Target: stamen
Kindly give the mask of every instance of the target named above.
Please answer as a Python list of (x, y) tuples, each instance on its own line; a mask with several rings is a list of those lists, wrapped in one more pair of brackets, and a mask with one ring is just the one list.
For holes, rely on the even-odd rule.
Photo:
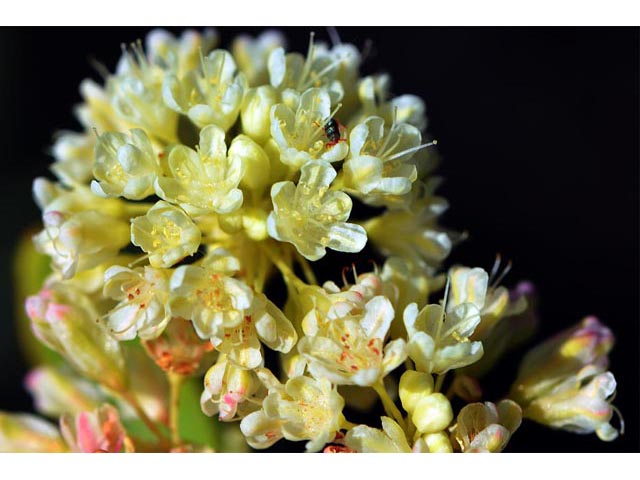
[(500, 283), (504, 278), (510, 271), (512, 267), (512, 263), (510, 259), (503, 271), (496, 280), (495, 280), (491, 286), (495, 288), (495, 287), (499, 285)]
[(395, 154), (388, 158), (387, 157), (387, 161), (390, 161), (405, 155), (422, 149), (425, 148), (437, 145), (437, 140), (434, 140), (434, 141), (408, 149), (405, 150)]
[[(335, 114), (339, 111), (342, 106), (342, 103), (339, 103), (329, 115), (326, 119), (324, 117), (322, 121), (323, 123), (319, 125), (317, 125), (317, 127), (312, 134), (308, 143), (311, 143), (318, 135), (319, 134), (324, 131), (324, 128), (328, 121), (335, 116)], [(318, 122), (314, 122), (315, 125)]]
[(149, 258), (150, 254), (146, 254), (130, 263), (127, 265), (128, 267), (129, 268), (142, 262)]
[(303, 86), (305, 85), (305, 80), (310, 71), (313, 57), (314, 49), (314, 40), (315, 32), (310, 32), (310, 38), (308, 50), (307, 57), (304, 64), (302, 73), (298, 82), (297, 90), (304, 90)]
[(619, 431), (620, 435), (624, 435), (625, 431), (625, 424), (624, 419), (621, 412), (616, 406), (612, 405), (611, 406), (612, 410), (617, 414), (619, 420), (620, 426), (620, 427)]
[(489, 278), (489, 283), (492, 284), (493, 280), (497, 274), (500, 266), (501, 260), (501, 254), (498, 252), (495, 259)]
[(338, 58), (333, 61), (319, 72), (315, 73), (316, 72), (310, 72), (312, 78), (310, 80), (312, 81), (304, 83), (304, 89), (308, 88), (315, 82), (321, 80), (324, 75), (325, 75), (345, 60), (348, 59), (350, 54), (348, 52), (342, 57)]
[(330, 38), (332, 43), (334, 46), (338, 46), (342, 44), (338, 32), (336, 28), (331, 26), (327, 26), (327, 32)]

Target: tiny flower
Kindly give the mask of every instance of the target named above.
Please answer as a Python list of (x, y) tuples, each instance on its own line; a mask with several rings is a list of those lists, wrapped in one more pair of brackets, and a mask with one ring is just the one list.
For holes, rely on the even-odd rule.
[(217, 415), (220, 421), (227, 422), (238, 420), (259, 409), (256, 403), (262, 400), (266, 394), (265, 389), (253, 370), (248, 370), (237, 366), (223, 358), (207, 371), (204, 381), (204, 388), (200, 400), (202, 411), (209, 416)]
[(168, 176), (158, 176), (155, 186), (157, 194), (162, 198), (170, 202), (179, 204), (189, 215), (200, 215), (208, 213), (228, 213), (240, 208), (243, 198), (242, 191), (237, 188), (243, 175), (243, 166), (242, 157), (235, 155), (227, 155), (224, 131), (213, 124), (201, 129), (199, 148), (195, 151), (183, 145), (177, 145), (171, 150), (168, 160)]
[(209, 342), (203, 342), (196, 334), (191, 323), (180, 318), (173, 318), (161, 334), (154, 338), (145, 340), (142, 342), (148, 354), (163, 371), (186, 376), (194, 374), (199, 370), (202, 358), (208, 352), (213, 351), (213, 345)]
[(367, 221), (363, 225), (371, 242), (386, 256), (399, 256), (422, 268), (435, 268), (447, 257), (452, 247), (452, 236), (438, 228), (437, 219), (447, 208), (447, 202), (443, 198), (431, 196), (426, 189), (420, 198), (416, 199), (409, 209), (389, 210), (382, 214)]
[(271, 134), (280, 151), (280, 160), (285, 164), (297, 170), (310, 161), (338, 162), (346, 157), (348, 150), (346, 142), (330, 144), (323, 128), (333, 115), (331, 111), (331, 103), (328, 92), (319, 88), (311, 88), (303, 92), (295, 110), (284, 102), (273, 106), (271, 110)]
[(447, 433), (443, 432), (437, 432), (423, 435), (415, 442), (413, 447), (412, 452), (417, 453), (452, 453), (453, 449)]
[(331, 320), (325, 327), (312, 335), (307, 334), (298, 344), (298, 351), (307, 360), (309, 372), (316, 378), (326, 378), (338, 385), (352, 385), (369, 386), (377, 383), (406, 359), (406, 348), (404, 340), (398, 339), (390, 342), (383, 348), (384, 340), (394, 316), (394, 310), (389, 300), (382, 296), (377, 296), (367, 302), (362, 313), (356, 316), (348, 314), (343, 317)]
[(409, 354), (415, 363), (417, 370), (429, 373), (443, 374), (451, 369), (457, 369), (473, 363), (483, 356), (482, 342), (468, 340), (480, 322), (480, 310), (484, 304), (486, 284), (476, 284), (475, 280), (486, 277), (486, 272), (476, 268), (477, 276), (467, 277), (451, 277), (451, 282), (457, 284), (451, 288), (457, 292), (474, 292), (467, 296), (450, 296), (445, 307), (438, 305), (428, 305), (419, 311), (416, 304), (411, 304), (404, 310), (404, 323), (407, 330), (409, 341), (407, 345)]
[(218, 34), (215, 29), (207, 28), (200, 32), (190, 29), (183, 31), (179, 38), (164, 29), (157, 28), (148, 33), (146, 40), (146, 49), (150, 62), (174, 73), (183, 74), (198, 67), (200, 59), (200, 51), (205, 54), (219, 42)]
[(506, 446), (511, 436), (520, 427), (522, 416), (522, 410), (516, 403), (510, 400), (502, 400), (496, 405), (490, 402), (469, 404), (462, 408), (457, 417), (457, 423), (452, 432), (452, 442), (463, 452), (489, 452), (494, 453), (501, 452)]
[(38, 412), (51, 417), (57, 417), (66, 412), (74, 413), (95, 408), (104, 400), (105, 396), (95, 385), (61, 368), (46, 365), (30, 370), (25, 379), (25, 386), (34, 399), (34, 406)]
[(278, 92), (271, 85), (262, 85), (255, 88), (249, 89), (245, 94), (240, 114), (241, 118), (243, 132), (252, 138), (257, 142), (263, 144), (271, 138), (271, 108), (278, 103), (280, 97)]
[(242, 187), (248, 190), (253, 198), (259, 198), (264, 190), (270, 183), (270, 159), (260, 145), (259, 145), (247, 135), (239, 135), (234, 138), (229, 149), (229, 157), (233, 161), (239, 162), (243, 167), (243, 175), (240, 184)]
[(59, 433), (58, 429), (47, 421), (33, 415), (22, 413), (12, 413), (0, 412), (0, 453), (43, 453), (47, 452), (56, 453), (65, 452), (67, 449)]
[(250, 86), (262, 85), (269, 82), (267, 67), (269, 57), (272, 51), (277, 48), (285, 45), (285, 39), (282, 33), (276, 30), (266, 30), (254, 39), (248, 35), (240, 35), (235, 38), (232, 45), (233, 58), (237, 61), (239, 69), (244, 73)]
[(271, 190), (271, 194), (274, 210), (269, 216), (267, 224), (269, 235), (277, 240), (293, 243), (300, 254), (312, 261), (322, 258), (326, 253), (326, 248), (344, 252), (357, 252), (363, 249), (367, 239), (364, 229), (358, 225), (347, 223), (352, 207), (351, 199), (342, 192), (329, 190), (329, 186), (336, 176), (335, 170), (326, 162), (310, 162), (303, 167), (298, 185), (288, 181), (276, 183)]
[[(324, 445), (334, 439), (344, 420), (342, 413), (345, 401), (327, 379), (316, 379), (300, 376), (289, 379), (284, 386), (267, 371), (261, 369), (258, 374), (269, 390), (269, 395), (264, 399), (262, 409), (247, 416), (241, 421), (241, 429), (249, 444), (255, 448), (266, 448), (282, 437), (292, 441), (309, 440), (306, 445), (306, 451), (311, 452), (320, 451)], [(264, 380), (266, 374), (269, 378)]]
[(219, 342), (225, 328), (234, 328), (241, 324), (248, 313), (253, 301), (253, 292), (244, 282), (228, 276), (216, 268), (193, 265), (187, 265), (176, 268), (170, 280), (171, 297), (170, 302), (171, 312), (175, 315), (192, 321), (198, 336), (203, 339), (215, 339)]
[(75, 415), (65, 414), (60, 418), (60, 426), (63, 437), (73, 452), (84, 453), (118, 453), (124, 451), (130, 452), (132, 445), (121, 423), (117, 410), (109, 404), (105, 404), (92, 411), (84, 411)]
[(38, 339), (61, 355), (78, 371), (89, 378), (119, 392), (126, 388), (126, 378), (124, 366), (124, 358), (118, 341), (111, 337), (103, 325), (98, 322), (99, 315), (91, 299), (79, 290), (61, 283), (55, 283), (44, 287), (38, 295), (28, 297), (26, 301), (26, 311), (31, 321), (32, 330)]
[(180, 77), (176, 75), (167, 75), (164, 80), (162, 90), (164, 101), (172, 110), (188, 116), (191, 121), (201, 128), (214, 124), (226, 132), (235, 122), (239, 113), (244, 92), (247, 87), (245, 78), (243, 74), (236, 74), (236, 64), (230, 53), (224, 50), (214, 50), (205, 57), (201, 58), (201, 65), (202, 71), (197, 73), (193, 69)]
[(53, 267), (59, 271), (64, 279), (72, 278), (77, 272), (92, 268), (116, 256), (119, 250), (130, 242), (126, 223), (111, 216), (95, 210), (82, 211), (78, 213), (66, 213), (62, 211), (50, 210), (43, 214), (44, 230), (34, 237), (34, 242), (38, 251), (48, 255), (52, 258)]
[(420, 398), (416, 404), (414, 409), (411, 413), (411, 418), (418, 432), (422, 434), (430, 434), (443, 431), (450, 423), (453, 418), (453, 414), (450, 402), (442, 393), (431, 393)]
[(64, 132), (56, 137), (52, 150), (55, 161), (50, 167), (53, 172), (65, 185), (86, 184), (91, 178), (94, 153), (94, 147), (95, 141), (91, 135), (83, 133)]
[(101, 135), (98, 139), (95, 149), (95, 160), (93, 166), (93, 174), (97, 180), (93, 180), (91, 184), (92, 191), (97, 195), (105, 197), (114, 196), (121, 196), (134, 200), (139, 200), (153, 194), (153, 184), (159, 169), (151, 143), (143, 130), (133, 129), (130, 133), (130, 140), (125, 134), (117, 132), (108, 132)]
[(107, 321), (113, 336), (119, 340), (129, 340), (135, 338), (137, 334), (143, 339), (153, 339), (160, 335), (168, 323), (171, 317), (167, 307), (169, 296), (168, 284), (171, 271), (149, 267), (132, 269), (120, 266), (112, 266), (104, 273), (104, 295), (120, 302), (112, 310), (107, 313)]
[(360, 453), (410, 453), (412, 450), (402, 429), (395, 421), (388, 417), (381, 416), (382, 430), (364, 425), (359, 425), (353, 428), (346, 434), (345, 441), (348, 447)]
[(413, 154), (418, 150), (428, 145), (421, 145), (421, 135), (419, 130), (414, 126), (404, 123), (394, 123), (386, 129), (384, 119), (380, 117), (369, 117), (350, 131), (350, 151), (349, 156), (344, 165), (345, 185), (357, 191), (364, 201), (375, 205), (384, 204), (386, 196), (401, 196), (406, 194), (411, 190), (413, 182), (417, 179), (417, 170), (415, 164), (411, 162)]
[(163, 101), (162, 90), (164, 71), (156, 65), (150, 63), (139, 44), (134, 44), (132, 48), (133, 52), (125, 51), (119, 62), (116, 74), (107, 79), (107, 90), (111, 98), (111, 102), (117, 113), (129, 123), (144, 129), (149, 135), (167, 143), (176, 142), (177, 136), (178, 114), (166, 105)]
[(181, 209), (163, 201), (158, 201), (154, 206), (150, 208), (144, 216), (134, 218), (131, 222), (131, 242), (149, 254), (149, 262), (153, 268), (166, 268), (170, 267), (185, 257), (190, 256), (198, 250), (201, 239), (201, 232), (188, 215)]

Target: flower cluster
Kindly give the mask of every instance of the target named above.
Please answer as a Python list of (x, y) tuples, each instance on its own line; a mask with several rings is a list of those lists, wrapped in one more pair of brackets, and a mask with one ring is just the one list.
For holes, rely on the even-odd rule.
[[(76, 112), (85, 132), (59, 134), (53, 148), (55, 181), (37, 178), (32, 191), (42, 211), (43, 230), (33, 238), (37, 251), (48, 257), (51, 270), (38, 293), (25, 300), (34, 335), (58, 356), (51, 364), (37, 366), (25, 381), (40, 413), (59, 419), (59, 428), (32, 415), (0, 413), (0, 451), (203, 451), (231, 449), (233, 433), (221, 426), (230, 423), (252, 449), (266, 449), (282, 439), (305, 442), (307, 452), (500, 452), (526, 417), (549, 426), (611, 440), (619, 433), (611, 424), (616, 383), (606, 360), (614, 335), (593, 317), (528, 352), (507, 399), (483, 399), (481, 380), (506, 351), (528, 339), (536, 324), (533, 286), (523, 282), (510, 291), (481, 268), (442, 265), (461, 236), (437, 225), (448, 204), (435, 193), (439, 180), (431, 174), (437, 158), (428, 135), (424, 101), (413, 95), (392, 96), (388, 75), (360, 76), (361, 54), (354, 45), (318, 43), (312, 34), (306, 55), (286, 51), (279, 31), (235, 38), (229, 50), (220, 48), (216, 31), (187, 31), (178, 38), (163, 30), (153, 30), (145, 43), (131, 45), (103, 86), (87, 80), (80, 85), (84, 102)], [(366, 248), (374, 267), (339, 285), (317, 266), (328, 250), (356, 254)], [(364, 425), (347, 420), (352, 409), (385, 412)], [(218, 443), (196, 440), (189, 433), (200, 424), (218, 432)], [(185, 421), (182, 408), (188, 400), (207, 417)], [(195, 379), (200, 402), (183, 395)], [(286, 299), (271, 292), (280, 279), (285, 284)]]

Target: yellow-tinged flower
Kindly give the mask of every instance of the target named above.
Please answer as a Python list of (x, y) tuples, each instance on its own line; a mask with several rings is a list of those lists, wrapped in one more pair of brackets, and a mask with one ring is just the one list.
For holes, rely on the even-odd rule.
[(107, 313), (107, 322), (113, 336), (119, 340), (129, 340), (139, 336), (143, 339), (152, 339), (158, 337), (162, 332), (172, 317), (168, 309), (170, 270), (159, 269), (148, 267), (132, 269), (120, 266), (112, 266), (105, 273), (103, 295), (120, 302), (112, 310)]
[(240, 114), (242, 125), (242, 131), (257, 142), (263, 144), (271, 138), (271, 108), (279, 102), (280, 98), (279, 92), (273, 87), (269, 85), (262, 85), (255, 88), (249, 89), (244, 96)]
[(594, 317), (587, 317), (577, 325), (564, 331), (531, 350), (523, 359), (517, 378), (509, 395), (523, 407), (525, 417), (549, 426), (577, 433), (596, 433), (601, 440), (610, 441), (617, 437), (618, 433), (609, 423), (616, 409), (611, 404), (616, 387), (615, 376), (606, 370), (608, 363), (608, 353), (613, 346), (614, 338), (610, 330)]
[(113, 406), (106, 403), (92, 411), (85, 411), (75, 414), (64, 414), (60, 420), (60, 426), (63, 437), (73, 452), (85, 453), (106, 453), (133, 452), (133, 445), (121, 423), (118, 412)]
[(234, 58), (238, 62), (238, 67), (245, 75), (250, 86), (254, 86), (263, 85), (269, 82), (268, 70), (267, 69), (269, 57), (272, 51), (279, 47), (283, 47), (286, 42), (284, 36), (280, 31), (274, 30), (266, 30), (258, 36), (254, 38), (248, 35), (243, 34), (234, 38), (231, 50)]
[(243, 73), (236, 73), (236, 64), (231, 54), (224, 50), (218, 49), (201, 58), (201, 72), (190, 71), (181, 76), (169, 74), (165, 77), (162, 88), (162, 94), (165, 102), (172, 110), (188, 116), (191, 121), (201, 128), (214, 124), (226, 132), (235, 122), (239, 113), (244, 92), (247, 88), (247, 83)]
[(462, 408), (457, 417), (457, 423), (453, 429), (451, 437), (454, 444), (464, 453), (485, 452), (497, 453), (502, 451), (506, 446), (510, 438), (520, 425), (522, 417), (522, 410), (516, 403), (510, 400), (502, 400), (496, 405), (490, 402), (469, 404)]
[(253, 302), (254, 292), (242, 281), (231, 277), (214, 266), (185, 265), (177, 268), (172, 275), (170, 282), (171, 295), (170, 300), (170, 306), (172, 314), (192, 321), (195, 329), (201, 339), (214, 339), (219, 343), (223, 336), (225, 328), (233, 328), (241, 325)]
[(407, 354), (404, 340), (398, 339), (390, 342), (383, 348), (384, 340), (394, 316), (394, 311), (390, 301), (386, 297), (377, 296), (366, 302), (362, 313), (354, 315), (350, 312), (343, 316), (324, 323), (323, 327), (315, 331), (305, 331), (306, 336), (298, 342), (298, 351), (307, 361), (309, 371), (315, 378), (326, 378), (338, 385), (351, 385), (369, 386), (377, 383), (405, 360)]
[(201, 32), (191, 29), (184, 30), (179, 38), (164, 29), (158, 28), (148, 32), (145, 44), (148, 57), (150, 62), (164, 69), (181, 75), (198, 67), (201, 53), (206, 54), (218, 44), (219, 36), (216, 30), (212, 28), (206, 28)]
[[(234, 138), (229, 149), (229, 158), (233, 161), (239, 162), (242, 166), (243, 174), (240, 184), (242, 187), (248, 190), (254, 199), (261, 198), (264, 190), (270, 183), (270, 160), (268, 156), (261, 146), (248, 136), (240, 134)], [(261, 208), (260, 212), (265, 212)]]
[(95, 160), (93, 166), (93, 174), (96, 179), (91, 182), (91, 189), (97, 196), (108, 197), (122, 196), (134, 200), (140, 200), (154, 193), (153, 184), (159, 170), (159, 166), (152, 145), (144, 131), (140, 129), (132, 129), (129, 138), (123, 133), (115, 132), (108, 132), (101, 135), (98, 139), (95, 149)]
[(273, 106), (271, 110), (271, 134), (280, 151), (280, 160), (285, 164), (297, 170), (310, 161), (322, 160), (328, 162), (336, 162), (345, 158), (349, 149), (346, 142), (332, 143), (325, 134), (324, 126), (332, 117), (330, 96), (326, 90), (319, 88), (310, 88), (302, 93), (294, 106), (282, 103)]
[(375, 246), (386, 256), (399, 256), (423, 269), (436, 268), (450, 253), (452, 246), (452, 239), (450, 234), (437, 227), (437, 218), (447, 209), (448, 205), (445, 199), (431, 195), (431, 189), (428, 184), (413, 202), (408, 209), (392, 209), (363, 223), (368, 237)]
[(360, 453), (410, 453), (412, 450), (407, 440), (405, 433), (399, 425), (389, 417), (381, 416), (382, 430), (364, 425), (359, 425), (349, 430), (345, 438), (346, 445), (350, 448)]
[(64, 452), (68, 450), (57, 428), (48, 422), (34, 415), (23, 413), (8, 413), (0, 411), (0, 452), (5, 453), (57, 453)]
[(274, 210), (269, 216), (267, 223), (269, 235), (277, 240), (291, 242), (302, 256), (313, 261), (322, 258), (326, 253), (326, 248), (344, 252), (360, 252), (366, 243), (367, 237), (364, 229), (359, 225), (347, 223), (352, 207), (351, 199), (345, 193), (328, 189), (337, 175), (332, 166), (324, 161), (314, 161), (304, 165), (298, 185), (288, 181), (276, 183), (271, 190), (271, 194)]
[(163, 201), (158, 201), (154, 206), (150, 208), (144, 216), (134, 218), (131, 222), (131, 242), (149, 254), (149, 262), (153, 268), (166, 268), (170, 267), (185, 257), (190, 256), (198, 250), (201, 239), (201, 232), (188, 215), (181, 209)]
[(93, 136), (86, 133), (64, 132), (56, 136), (54, 144), (52, 148), (52, 154), (56, 161), (51, 165), (51, 169), (58, 179), (66, 185), (85, 184), (91, 179), (95, 141)]
[(409, 414), (418, 432), (422, 434), (431, 434), (443, 431), (450, 423), (453, 418), (453, 413), (449, 400), (442, 394), (434, 391), (433, 377), (427, 373), (408, 370), (401, 377), (399, 388), (399, 394), (403, 407)]
[(412, 303), (404, 310), (404, 322), (408, 335), (408, 355), (414, 360), (417, 370), (429, 373), (442, 374), (452, 369), (460, 368), (473, 363), (483, 356), (482, 342), (469, 340), (481, 320), (480, 311), (485, 302), (487, 274), (481, 269), (474, 269), (471, 276), (450, 275), (451, 289), (457, 293), (446, 298), (446, 306), (431, 304), (419, 311), (416, 304)]
[(150, 63), (139, 44), (133, 44), (132, 53), (125, 51), (119, 62), (116, 73), (107, 79), (107, 90), (113, 106), (118, 114), (128, 123), (144, 129), (146, 133), (159, 140), (168, 143), (175, 142), (177, 138), (178, 114), (166, 105), (163, 100), (162, 87), (165, 76), (164, 70), (158, 66)]
[(126, 386), (124, 358), (118, 341), (110, 336), (106, 328), (98, 321), (100, 317), (91, 299), (81, 291), (63, 283), (59, 282), (44, 287), (38, 295), (28, 297), (26, 301), (26, 311), (31, 320), (31, 327), (37, 338), (64, 357), (78, 371), (89, 378), (119, 392), (123, 391)]
[(202, 411), (209, 416), (218, 415), (219, 421), (229, 422), (241, 419), (260, 408), (260, 403), (268, 393), (254, 371), (245, 369), (227, 361), (225, 357), (221, 356), (217, 363), (208, 370), (204, 379), (204, 388), (200, 400)]
[(82, 211), (77, 213), (68, 213), (56, 210), (48, 210), (43, 215), (44, 230), (33, 238), (37, 250), (50, 256), (55, 269), (59, 271), (64, 279), (72, 278), (78, 272), (92, 268), (116, 256), (119, 250), (129, 243), (128, 227), (125, 222), (97, 210)]
[(394, 123), (389, 127), (385, 128), (385, 121), (382, 117), (373, 116), (366, 119), (351, 130), (349, 145), (350, 149), (349, 156), (343, 166), (345, 186), (355, 190), (367, 204), (384, 205), (387, 196), (396, 197), (404, 195), (410, 192), (413, 183), (417, 178), (417, 167), (411, 162), (414, 152), (428, 145), (421, 145), (421, 138), (420, 130), (408, 123)]
[(31, 370), (25, 378), (24, 385), (34, 399), (34, 405), (37, 411), (49, 417), (58, 417), (66, 412), (74, 413), (95, 408), (105, 400), (106, 396), (98, 389), (96, 385), (74, 374), (67, 369), (47, 365), (43, 365)]
[(327, 443), (332, 441), (344, 422), (342, 411), (345, 402), (328, 379), (314, 379), (302, 376), (291, 378), (283, 386), (267, 369), (258, 369), (258, 375), (270, 392), (263, 402), (262, 409), (247, 416), (242, 421), (240, 427), (249, 444), (255, 448), (266, 448), (281, 438), (294, 441), (309, 440), (306, 445), (306, 450), (310, 452), (319, 451)]
[(195, 216), (213, 212), (220, 213), (229, 213), (239, 208), (243, 200), (242, 191), (237, 188), (244, 173), (242, 156), (235, 154), (227, 156), (224, 131), (215, 125), (209, 125), (201, 130), (199, 146), (197, 152), (183, 145), (177, 145), (171, 150), (168, 160), (169, 176), (158, 176), (155, 186), (156, 192), (162, 199), (178, 204), (191, 215)]

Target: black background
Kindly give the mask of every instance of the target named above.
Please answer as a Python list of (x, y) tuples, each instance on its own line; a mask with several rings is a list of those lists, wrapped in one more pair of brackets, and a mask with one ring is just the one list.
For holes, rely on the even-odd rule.
[[(440, 191), (452, 204), (442, 223), (449, 227), (470, 232), (470, 238), (453, 252), (449, 262), (490, 268), (498, 251), (515, 264), (505, 283), (512, 286), (519, 279), (531, 279), (539, 288), (542, 325), (537, 340), (573, 324), (588, 314), (596, 315), (614, 331), (618, 341), (611, 355), (611, 368), (619, 384), (616, 401), (627, 421), (627, 434), (612, 443), (601, 442), (593, 435), (581, 436), (550, 430), (526, 421), (510, 442), (508, 451), (639, 451), (639, 412), (638, 209), (639, 29), (607, 28), (339, 28), (342, 40), (363, 47), (368, 38), (374, 47), (362, 70), (367, 73), (386, 71), (393, 76), (393, 94), (414, 93), (426, 100), (430, 134), (439, 140), (438, 149), (444, 159), (438, 171), (446, 180)], [(45, 153), (55, 130), (79, 128), (70, 110), (80, 99), (76, 86), (86, 76), (99, 77), (89, 65), (89, 58), (99, 59), (112, 70), (120, 54), (120, 44), (144, 37), (149, 28), (92, 28), (0, 29), (0, 219), (2, 231), (0, 253), (0, 410), (31, 410), (31, 401), (21, 385), (26, 370), (15, 342), (10, 261), (17, 238), (26, 227), (38, 222), (39, 213), (31, 199), (31, 181), (35, 176), (46, 175), (51, 158)], [(509, 385), (517, 368), (517, 357), (510, 356), (496, 372), (491, 385)], [(286, 29), (290, 50), (306, 51), (309, 28)], [(258, 33), (260, 29), (221, 28), (223, 47), (238, 32)], [(319, 39), (329, 39), (324, 28), (314, 28)]]

